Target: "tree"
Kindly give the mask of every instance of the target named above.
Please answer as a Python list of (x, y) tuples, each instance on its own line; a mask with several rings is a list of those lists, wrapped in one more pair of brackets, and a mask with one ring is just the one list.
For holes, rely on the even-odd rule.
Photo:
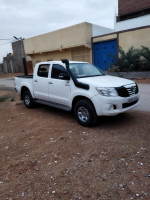
[(150, 70), (150, 48), (144, 46), (140, 46), (142, 47), (141, 52), (143, 66), (144, 70)]
[(119, 56), (116, 60), (115, 65), (119, 66), (121, 72), (122, 71), (139, 71), (141, 64), (141, 59), (140, 61), (141, 53), (139, 49), (135, 49), (133, 46), (129, 48), (127, 52), (126, 52), (121, 48), (123, 47), (119, 47)]

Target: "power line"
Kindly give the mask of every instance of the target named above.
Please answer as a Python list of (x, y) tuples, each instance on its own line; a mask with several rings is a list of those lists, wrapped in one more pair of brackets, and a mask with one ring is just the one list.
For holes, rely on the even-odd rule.
[(10, 43), (11, 42), (7, 42), (0, 45), (1, 46), (2, 46)]
[(0, 39), (1, 40), (13, 40), (11, 39)]
[(10, 41), (2, 44), (0, 44), (0, 46), (1, 46), (12, 43), (13, 42), (15, 41)]

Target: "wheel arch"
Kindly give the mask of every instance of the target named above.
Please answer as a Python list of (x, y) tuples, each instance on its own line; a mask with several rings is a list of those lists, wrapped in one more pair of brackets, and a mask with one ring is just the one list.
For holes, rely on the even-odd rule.
[(81, 100), (85, 100), (89, 102), (93, 105), (93, 106), (95, 110), (95, 107), (92, 101), (87, 97), (81, 95), (74, 97), (74, 98), (72, 102), (72, 110), (74, 110), (74, 107), (77, 102)]
[(29, 87), (23, 86), (21, 89), (21, 100), (23, 100), (23, 95), (25, 91), (31, 91), (27, 88)]

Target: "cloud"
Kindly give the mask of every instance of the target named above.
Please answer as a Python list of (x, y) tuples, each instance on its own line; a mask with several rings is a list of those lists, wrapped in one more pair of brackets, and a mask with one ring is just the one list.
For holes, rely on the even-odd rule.
[[(18, 0), (1, 0), (0, 9), (0, 27), (1, 29), (0, 34), (0, 38), (10, 38), (13, 40), (14, 35), (18, 37), (28, 38), (34, 36), (45, 33), (72, 25), (86, 21), (95, 24), (106, 27), (113, 28), (115, 10), (115, 6), (117, 6), (116, 0), (55, 0), (26, 0), (22, 1)], [(0, 61), (2, 61), (2, 57), (7, 54), (6, 53), (11, 51), (10, 45), (1, 45), (5, 42), (0, 40)]]

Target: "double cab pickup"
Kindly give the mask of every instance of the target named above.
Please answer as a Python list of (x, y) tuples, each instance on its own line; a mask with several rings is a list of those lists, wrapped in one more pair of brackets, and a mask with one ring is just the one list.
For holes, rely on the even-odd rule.
[(137, 84), (132, 80), (111, 76), (106, 74), (95, 66), (87, 62), (68, 61), (66, 58), (61, 61), (50, 61), (37, 63), (35, 66), (33, 75), (19, 76), (15, 77), (15, 81), (16, 89), (19, 92), (24, 103), (27, 108), (32, 108), (35, 103), (45, 104), (54, 107), (68, 111), (72, 111), (76, 119), (81, 125), (86, 126), (90, 126), (97, 122), (97, 116), (113, 116), (126, 111), (133, 108), (138, 105), (139, 101), (139, 92)]

